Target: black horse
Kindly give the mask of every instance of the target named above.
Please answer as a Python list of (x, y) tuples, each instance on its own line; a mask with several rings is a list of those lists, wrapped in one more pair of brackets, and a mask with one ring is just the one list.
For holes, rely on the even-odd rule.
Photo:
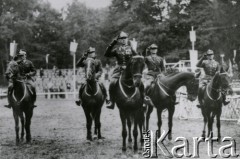
[[(213, 135), (212, 132), (212, 127), (214, 120), (214, 119), (216, 115), (217, 121), (218, 135), (218, 139), (221, 139), (220, 126), (220, 118), (222, 111), (222, 101), (223, 103), (222, 93), (232, 92), (232, 90), (229, 83), (230, 83), (230, 78), (228, 74), (229, 73), (223, 72), (225, 73), (216, 72), (216, 73), (212, 79), (199, 94), (199, 102), (201, 105), (201, 109), (204, 120), (204, 125), (202, 135), (202, 137), (206, 138), (205, 134), (205, 130), (207, 122), (208, 124), (208, 138), (209, 136), (209, 135)], [(200, 96), (200, 93), (204, 93), (202, 94)]]
[(132, 124), (134, 125), (133, 129), (134, 143), (134, 150), (136, 153), (138, 149), (137, 142), (138, 131), (138, 127), (139, 125), (141, 136), (141, 142), (142, 140), (142, 129), (144, 120), (143, 111), (143, 92), (140, 91), (141, 86), (143, 86), (141, 81), (143, 68), (144, 68), (144, 57), (142, 56), (133, 56), (131, 60), (127, 65), (126, 69), (123, 70), (119, 79), (115, 86), (114, 96), (118, 109), (119, 107), (120, 116), (122, 124), (122, 134), (123, 140), (122, 145), (122, 151), (124, 152), (126, 151), (126, 147), (127, 129), (126, 124), (128, 127), (128, 140), (130, 144), (132, 142), (131, 133), (131, 128)]
[(95, 123), (95, 129), (94, 134), (97, 135), (98, 139), (104, 138), (101, 135), (101, 124), (100, 120), (101, 110), (106, 97), (104, 96), (101, 88), (98, 82), (95, 77), (95, 66), (94, 59), (90, 58), (87, 58), (85, 62), (86, 83), (82, 92), (79, 93), (79, 96), (81, 96), (82, 102), (82, 106), (86, 117), (87, 125), (86, 124), (87, 130), (87, 140), (92, 140), (92, 135), (91, 131), (92, 123), (93, 119)]
[[(147, 96), (151, 98), (151, 104), (148, 105), (146, 115), (146, 130), (150, 129), (149, 128), (149, 120), (154, 106), (157, 110), (158, 122), (158, 134), (159, 136), (161, 132), (162, 120), (162, 110), (167, 109), (169, 113), (168, 120), (169, 131), (168, 138), (170, 141), (172, 138), (172, 122), (173, 116), (175, 109), (175, 105), (176, 99), (175, 94), (178, 88), (182, 86), (186, 86), (187, 90), (188, 99), (192, 101), (194, 101), (197, 97), (198, 89), (199, 85), (199, 81), (198, 77), (200, 76), (200, 73), (195, 74), (190, 72), (180, 72), (176, 73), (173, 73), (167, 76), (162, 75), (157, 78), (154, 82), (154, 84), (150, 91), (151, 93), (146, 92)], [(145, 99), (148, 100), (150, 99)]]
[(20, 117), (22, 127), (21, 130), (21, 140), (23, 140), (24, 136), (24, 128), (25, 126), (26, 135), (26, 139), (27, 143), (31, 142), (31, 129), (30, 131), (31, 120), (33, 113), (34, 104), (36, 100), (36, 93), (29, 87), (28, 86), (27, 82), (19, 76), (19, 70), (18, 65), (12, 65), (8, 67), (7, 72), (9, 72), (8, 77), (13, 83), (13, 89), (12, 93), (8, 95), (8, 99), (13, 110), (13, 114), (15, 121), (16, 140), (16, 144), (18, 145), (20, 141), (19, 136), (19, 119)]

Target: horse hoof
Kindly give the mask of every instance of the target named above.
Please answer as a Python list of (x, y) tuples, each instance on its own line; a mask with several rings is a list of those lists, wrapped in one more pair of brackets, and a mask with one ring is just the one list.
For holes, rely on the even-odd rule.
[(103, 139), (101, 140), (107, 139), (105, 137), (101, 136), (99, 136), (98, 139)]
[(97, 140), (98, 139), (97, 135), (93, 135), (93, 140)]
[(92, 137), (87, 137), (88, 142), (89, 141), (93, 141)]
[(126, 151), (126, 147), (122, 147), (122, 152), (125, 153)]

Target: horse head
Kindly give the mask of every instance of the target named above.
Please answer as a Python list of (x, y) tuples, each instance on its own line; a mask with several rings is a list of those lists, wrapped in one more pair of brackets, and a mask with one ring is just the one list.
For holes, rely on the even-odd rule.
[(213, 79), (213, 87), (218, 88), (219, 88), (219, 91), (224, 94), (230, 93), (231, 95), (233, 92), (233, 91), (230, 84), (231, 82), (231, 78), (227, 72), (216, 72), (216, 73)]
[(130, 71), (129, 72), (132, 78), (134, 86), (139, 87), (141, 83), (142, 74), (144, 67), (144, 57), (139, 55), (135, 56), (133, 56), (131, 60), (127, 66), (126, 71)]
[(188, 100), (192, 101), (196, 100), (196, 99), (198, 95), (199, 83), (199, 79), (201, 72), (200, 70), (199, 72), (194, 74), (194, 77), (187, 81), (186, 84), (187, 92), (187, 96)]
[(87, 58), (85, 62), (85, 70), (86, 80), (89, 81), (95, 81), (95, 64), (94, 59), (90, 58)]

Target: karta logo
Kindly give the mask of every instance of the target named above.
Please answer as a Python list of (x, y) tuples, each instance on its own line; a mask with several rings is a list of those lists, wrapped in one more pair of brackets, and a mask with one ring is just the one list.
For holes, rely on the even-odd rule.
[[(158, 156), (158, 151), (159, 151), (165, 156), (171, 158), (175, 157), (178, 158), (186, 157), (199, 158), (199, 146), (201, 142), (203, 142), (207, 143), (207, 148), (208, 156), (212, 158), (216, 158), (218, 157), (225, 158), (234, 157), (236, 158), (240, 156), (236, 152), (236, 144), (235, 140), (231, 137), (225, 137), (222, 139), (222, 143), (227, 142), (229, 143), (221, 147), (218, 150), (218, 154), (213, 153), (213, 142), (218, 142), (218, 138), (211, 135), (207, 138), (206, 139), (202, 137), (194, 137), (192, 138), (193, 144), (193, 151), (191, 154), (189, 151), (189, 140), (184, 137), (178, 137), (175, 139), (175, 143), (179, 145), (177, 145), (172, 147), (171, 151), (164, 145), (164, 141), (169, 133), (164, 131), (161, 135), (162, 136), (158, 135), (158, 131), (157, 130), (154, 137), (154, 135), (153, 131), (149, 130), (148, 131), (143, 133), (144, 144), (143, 151), (143, 157), (148, 158), (157, 158)], [(184, 150), (180, 153), (179, 150)], [(230, 150), (229, 153), (225, 150)], [(157, 137), (160, 136), (160, 138)]]

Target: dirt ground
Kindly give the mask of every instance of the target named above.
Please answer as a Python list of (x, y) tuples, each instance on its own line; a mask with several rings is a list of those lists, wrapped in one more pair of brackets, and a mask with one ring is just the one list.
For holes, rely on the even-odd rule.
[[(32, 144), (21, 143), (19, 146), (15, 146), (15, 138), (14, 121), (12, 115), (12, 110), (2, 107), (6, 103), (6, 99), (0, 99), (0, 159), (103, 159), (126, 158), (143, 158), (141, 149), (139, 143), (139, 153), (134, 155), (132, 149), (128, 148), (127, 153), (123, 155), (121, 149), (122, 144), (121, 129), (121, 124), (118, 109), (110, 110), (107, 109), (103, 106), (101, 118), (102, 126), (102, 135), (107, 139), (101, 140), (96, 140), (92, 142), (88, 142), (86, 139), (86, 126), (85, 116), (82, 108), (75, 105), (74, 100), (54, 99), (45, 100), (44, 98), (40, 97), (37, 101), (38, 106), (34, 111), (31, 128), (32, 134)], [(170, 151), (173, 145), (180, 145), (174, 142), (175, 139), (180, 136), (188, 138), (190, 145), (190, 153), (192, 150), (192, 137), (196, 137), (201, 135), (202, 127), (202, 120), (179, 120), (175, 118), (173, 124), (173, 141), (168, 141), (165, 142)], [(222, 137), (227, 136), (233, 137), (235, 139), (237, 148), (237, 153), (240, 153), (240, 126), (233, 122), (228, 122), (224, 121), (221, 126)], [(200, 146), (200, 158), (204, 159), (209, 158), (207, 154), (207, 144), (203, 142)], [(157, 127), (156, 111), (154, 110), (151, 117), (150, 124), (150, 129), (155, 130)], [(222, 144), (214, 143), (214, 152), (218, 154), (218, 150), (221, 145), (225, 145), (229, 143)], [(163, 130), (167, 130), (167, 118), (163, 118)], [(159, 149), (158, 154), (158, 158), (166, 158)], [(214, 124), (214, 132), (216, 132), (216, 124)]]

